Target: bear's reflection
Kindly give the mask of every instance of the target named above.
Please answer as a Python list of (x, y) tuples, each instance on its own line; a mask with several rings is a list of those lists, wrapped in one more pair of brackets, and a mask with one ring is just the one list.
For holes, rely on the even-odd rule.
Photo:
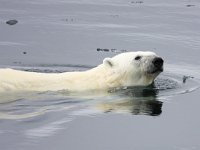
[(157, 96), (159, 91), (154, 87), (156, 86), (152, 85), (148, 87), (132, 87), (122, 90), (109, 91), (112, 93), (117, 93), (118, 96), (114, 99), (110, 101), (105, 101), (97, 105), (98, 109), (106, 113), (110, 112), (119, 113), (130, 113), (134, 115), (139, 115), (143, 114), (153, 116), (157, 116), (161, 114), (162, 112), (162, 102), (157, 100)]

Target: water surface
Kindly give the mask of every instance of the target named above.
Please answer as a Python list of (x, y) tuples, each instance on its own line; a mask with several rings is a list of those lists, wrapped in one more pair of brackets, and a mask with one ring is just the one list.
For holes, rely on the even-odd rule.
[[(1, 100), (5, 100), (0, 106), (0, 149), (8, 150), (13, 149), (19, 150), (66, 149), (74, 150), (78, 149), (93, 150), (112, 149), (119, 150), (123, 149), (164, 150), (198, 150), (200, 146), (199, 141), (200, 137), (199, 100), (200, 63), (199, 58), (200, 40), (199, 1), (195, 0), (186, 1), (170, 0), (165, 1), (155, 0), (143, 1), (115, 0), (106, 0), (102, 1), (94, 0), (69, 0), (65, 1), (59, 0), (30, 1), (26, 0), (0, 0), (0, 66), (4, 68), (8, 67), (27, 71), (46, 72), (56, 72), (86, 70), (102, 63), (103, 58), (113, 56), (120, 52), (127, 51), (147, 50), (156, 52), (165, 59), (165, 70), (155, 81), (154, 86), (129, 88), (112, 90), (105, 94), (100, 92), (93, 93), (74, 93), (70, 94), (65, 91), (36, 93), (24, 93), (0, 95)], [(7, 25), (7, 21), (15, 18), (18, 22), (14, 25)], [(98, 48), (103, 49), (116, 49), (112, 51), (97, 51)]]

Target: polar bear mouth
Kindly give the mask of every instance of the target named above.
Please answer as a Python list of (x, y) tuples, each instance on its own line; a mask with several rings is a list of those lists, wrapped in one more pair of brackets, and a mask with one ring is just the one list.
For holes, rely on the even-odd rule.
[(164, 68), (163, 70), (163, 67), (158, 68), (151, 65), (151, 66), (148, 67), (146, 71), (146, 73), (151, 75), (158, 74), (162, 72), (163, 72)]
[(151, 74), (159, 73), (163, 72), (163, 67), (159, 68), (156, 68), (149, 72)]

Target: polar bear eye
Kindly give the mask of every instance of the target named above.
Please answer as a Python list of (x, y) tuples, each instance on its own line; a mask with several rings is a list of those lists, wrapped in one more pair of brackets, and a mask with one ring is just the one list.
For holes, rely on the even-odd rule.
[(136, 55), (135, 60), (140, 60), (141, 58), (141, 56), (137, 56)]

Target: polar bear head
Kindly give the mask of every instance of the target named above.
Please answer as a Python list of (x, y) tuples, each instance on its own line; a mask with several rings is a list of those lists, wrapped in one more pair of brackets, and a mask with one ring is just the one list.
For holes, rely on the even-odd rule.
[(138, 51), (136, 52), (132, 52), (122, 53), (115, 56), (111, 58), (104, 58), (103, 63), (104, 67), (110, 70), (111, 82), (116, 83), (114, 82), (118, 82), (121, 86), (146, 86), (151, 84), (154, 80), (163, 70), (163, 59), (152, 52), (148, 52)]

